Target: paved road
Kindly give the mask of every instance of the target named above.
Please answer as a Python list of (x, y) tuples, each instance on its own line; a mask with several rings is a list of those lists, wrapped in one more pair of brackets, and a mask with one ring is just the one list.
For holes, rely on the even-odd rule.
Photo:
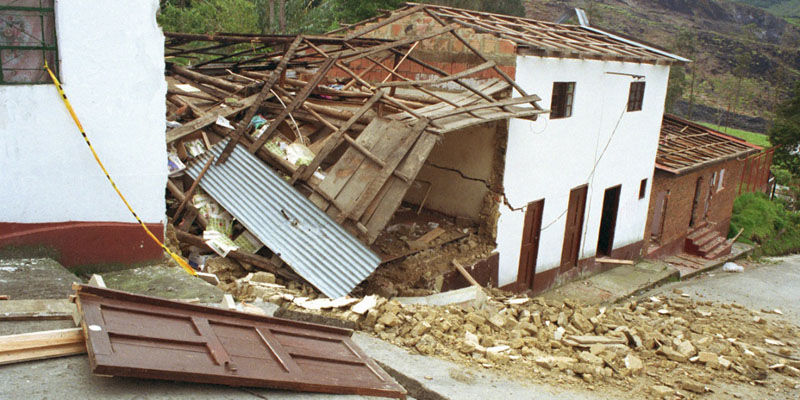
[(784, 318), (795, 324), (800, 326), (800, 255), (771, 259), (768, 264), (748, 266), (743, 273), (728, 273), (718, 269), (709, 274), (688, 281), (669, 284), (656, 289), (644, 296), (649, 296), (670, 291), (675, 288), (679, 288), (690, 294), (702, 295), (705, 299), (720, 302), (735, 302), (751, 309), (779, 309), (784, 312)]

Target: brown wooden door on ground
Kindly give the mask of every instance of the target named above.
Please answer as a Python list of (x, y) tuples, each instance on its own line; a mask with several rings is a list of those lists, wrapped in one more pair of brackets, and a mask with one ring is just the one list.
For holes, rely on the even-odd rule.
[(664, 223), (666, 219), (666, 213), (669, 195), (669, 191), (662, 191), (657, 194), (654, 210), (654, 214), (651, 221), (650, 231), (651, 239), (660, 242), (663, 233)]
[(83, 317), (82, 324), (92, 372), (96, 374), (220, 384), (235, 386), (267, 387), (280, 389), (404, 398), (406, 392), (362, 350), (351, 339), (351, 330), (231, 311), (105, 289), (80, 285), (77, 291), (77, 306)]
[(587, 186), (584, 185), (579, 187), (572, 189), (570, 193), (568, 207), (564, 239), (562, 250), (561, 265), (560, 270), (563, 272), (575, 267), (577, 264), (583, 228), (584, 216), (587, 194)]
[(602, 214), (596, 252), (598, 256), (602, 255), (606, 256), (610, 255), (613, 249), (613, 244), (617, 218), (621, 189), (621, 185), (606, 189), (604, 196)]
[(703, 184), (704, 180), (703, 177), (699, 177), (696, 182), (696, 185), (693, 203), (691, 213), (690, 223), (690, 227), (696, 226), (700, 221), (702, 217), (701, 213), (704, 208), (704, 204), (701, 204), (704, 198), (702, 195), (704, 185)]
[(519, 264), (518, 275), (518, 282), (524, 285), (523, 289), (532, 289), (533, 285), (538, 254), (543, 210), (545, 200), (542, 199), (537, 201), (529, 203), (526, 210)]

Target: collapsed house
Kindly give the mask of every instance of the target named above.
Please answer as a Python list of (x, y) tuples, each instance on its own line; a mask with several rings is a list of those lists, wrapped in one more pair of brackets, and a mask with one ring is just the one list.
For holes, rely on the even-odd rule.
[(163, 195), (167, 174), (162, 164), (166, 154), (164, 143), (165, 83), (163, 79), (163, 36), (156, 22), (157, 1), (120, 1), (106, 7), (98, 7), (92, 2), (58, 2), (57, 8), (53, 0), (2, 2), (0, 12), (0, 131), (1, 140), (0, 175), (0, 247), (47, 249), (47, 253), (69, 268), (89, 265), (128, 264), (162, 259), (163, 249), (150, 240), (125, 208), (95, 162), (44, 67), (45, 61), (63, 84), (99, 156), (143, 221), (159, 238), (163, 235), (165, 209)]
[[(277, 271), (282, 263), (331, 298), (346, 295), (377, 268), (381, 259), (366, 246), (375, 243), (409, 191), (437, 142), (448, 136), (468, 135), (482, 139), (509, 118), (533, 119), (547, 111), (538, 106), (535, 94), (512, 98), (509, 91), (517, 84), (491, 61), (456, 74), (444, 72), (411, 54), (419, 44), (452, 33), (452, 29), (441, 29), (397, 41), (303, 36), (283, 37), (224, 35), (215, 36), (168, 34), (168, 58), (205, 56), (210, 58), (189, 68), (173, 64), (169, 81), (170, 111), (185, 122), (167, 133), (167, 142), (187, 161), (186, 176), (192, 179), (171, 183), (173, 195), (183, 201), (176, 211), (183, 211), (196, 190), (193, 179), (255, 238), (257, 250), (263, 242), (273, 255), (267, 268)], [(416, 81), (398, 71), (402, 64), (412, 64), (441, 73), (437, 78)], [(191, 231), (197, 212), (188, 217), (174, 213), (181, 239)], [(221, 56), (208, 57), (207, 49), (244, 46), (245, 50)], [(436, 85), (456, 85), (460, 90), (425, 89)], [(482, 126), (487, 135), (476, 135), (473, 126)], [(207, 227), (209, 215), (196, 222)], [(264, 54), (265, 47), (283, 49)], [(474, 58), (484, 57), (473, 49)], [(457, 196), (457, 186), (448, 195)], [(228, 228), (220, 230), (233, 237)], [(178, 159), (174, 166), (181, 171)]]
[(748, 156), (758, 152), (761, 148), (736, 138), (668, 114), (663, 119), (653, 182), (653, 194), (651, 198), (647, 234), (649, 238), (645, 253), (649, 257), (659, 257), (684, 252), (709, 259), (713, 259), (731, 253), (732, 240), (725, 240), (728, 233), (734, 200), (739, 192), (739, 184), (744, 168), (745, 160)]
[[(688, 60), (586, 25), (565, 25), (435, 6), (410, 4), (398, 10), (323, 37), (169, 34), (167, 57), (191, 59), (191, 67), (171, 67), (170, 110), (185, 124), (168, 132), (168, 141), (183, 153), (186, 142), (222, 143), (190, 162), (187, 173), (224, 207), (271, 252), (274, 264), (284, 263), (327, 295), (345, 295), (383, 261), (401, 258), (427, 247), (426, 232), (434, 236), (441, 222), (429, 221), (422, 232), (403, 232), (402, 217), (424, 210), (463, 224), (497, 248), (480, 270), (470, 269), (488, 282), (508, 289), (541, 291), (567, 278), (603, 268), (597, 257), (635, 258), (642, 249), (657, 142), (670, 65)], [(364, 245), (380, 252), (386, 248), (384, 238), (408, 245), (377, 257)], [(181, 198), (191, 179), (171, 191)], [(233, 120), (227, 128), (216, 123), (220, 115)], [(256, 159), (272, 166), (266, 169)]]

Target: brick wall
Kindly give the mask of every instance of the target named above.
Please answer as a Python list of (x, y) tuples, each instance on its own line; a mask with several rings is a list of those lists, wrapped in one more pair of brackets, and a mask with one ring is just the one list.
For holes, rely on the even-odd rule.
[[(450, 74), (458, 73), (484, 62), (452, 34), (446, 33), (420, 42), (412, 53), (413, 56)], [(468, 28), (460, 28), (455, 30), (472, 46), (488, 58), (496, 62), (500, 69), (513, 78), (516, 70), (516, 43), (488, 34), (480, 34)], [(442, 28), (436, 21), (423, 12), (418, 12), (380, 28), (364, 36), (369, 37), (391, 39), (398, 39), (416, 36)], [(439, 75), (434, 72), (406, 59), (396, 72), (415, 80), (431, 79)], [(375, 67), (363, 78), (371, 82), (382, 81), (390, 73), (383, 68)], [(359, 74), (374, 63), (365, 59), (351, 63), (351, 69)], [(493, 69), (487, 69), (470, 77), (481, 79), (500, 77)], [(332, 72), (336, 77), (350, 77), (343, 71), (337, 69)], [(382, 63), (390, 68), (394, 68), (393, 56)], [(382, 59), (387, 53), (371, 56), (377, 60)]]
[[(709, 207), (707, 222), (715, 224), (714, 229), (725, 235), (727, 235), (734, 200), (736, 196), (744, 162), (736, 160), (730, 160), (725, 162), (711, 166), (679, 176), (659, 170), (655, 172), (649, 208), (647, 227), (645, 238), (649, 238), (654, 217), (658, 193), (669, 190), (666, 212), (664, 216), (664, 225), (660, 242), (656, 243), (651, 242), (645, 250), (651, 256), (663, 256), (683, 249), (683, 241), (690, 230), (690, 221), (697, 180), (702, 176), (704, 182), (701, 188), (701, 199), (705, 199), (708, 194), (709, 184), (713, 173), (717, 172), (717, 180), (719, 180), (720, 171), (724, 168), (723, 189), (717, 192), (716, 183)], [(703, 207), (701, 202), (698, 207)]]

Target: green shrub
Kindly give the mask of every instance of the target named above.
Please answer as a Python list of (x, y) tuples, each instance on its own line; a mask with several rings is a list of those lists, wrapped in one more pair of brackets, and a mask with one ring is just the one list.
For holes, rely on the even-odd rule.
[(735, 235), (740, 229), (744, 230), (738, 241), (750, 244), (757, 244), (761, 246), (760, 253), (767, 256), (782, 255), (800, 251), (800, 214), (787, 210), (786, 206), (782, 200), (771, 201), (764, 193), (748, 193), (740, 196), (735, 200), (732, 214), (729, 236)]

